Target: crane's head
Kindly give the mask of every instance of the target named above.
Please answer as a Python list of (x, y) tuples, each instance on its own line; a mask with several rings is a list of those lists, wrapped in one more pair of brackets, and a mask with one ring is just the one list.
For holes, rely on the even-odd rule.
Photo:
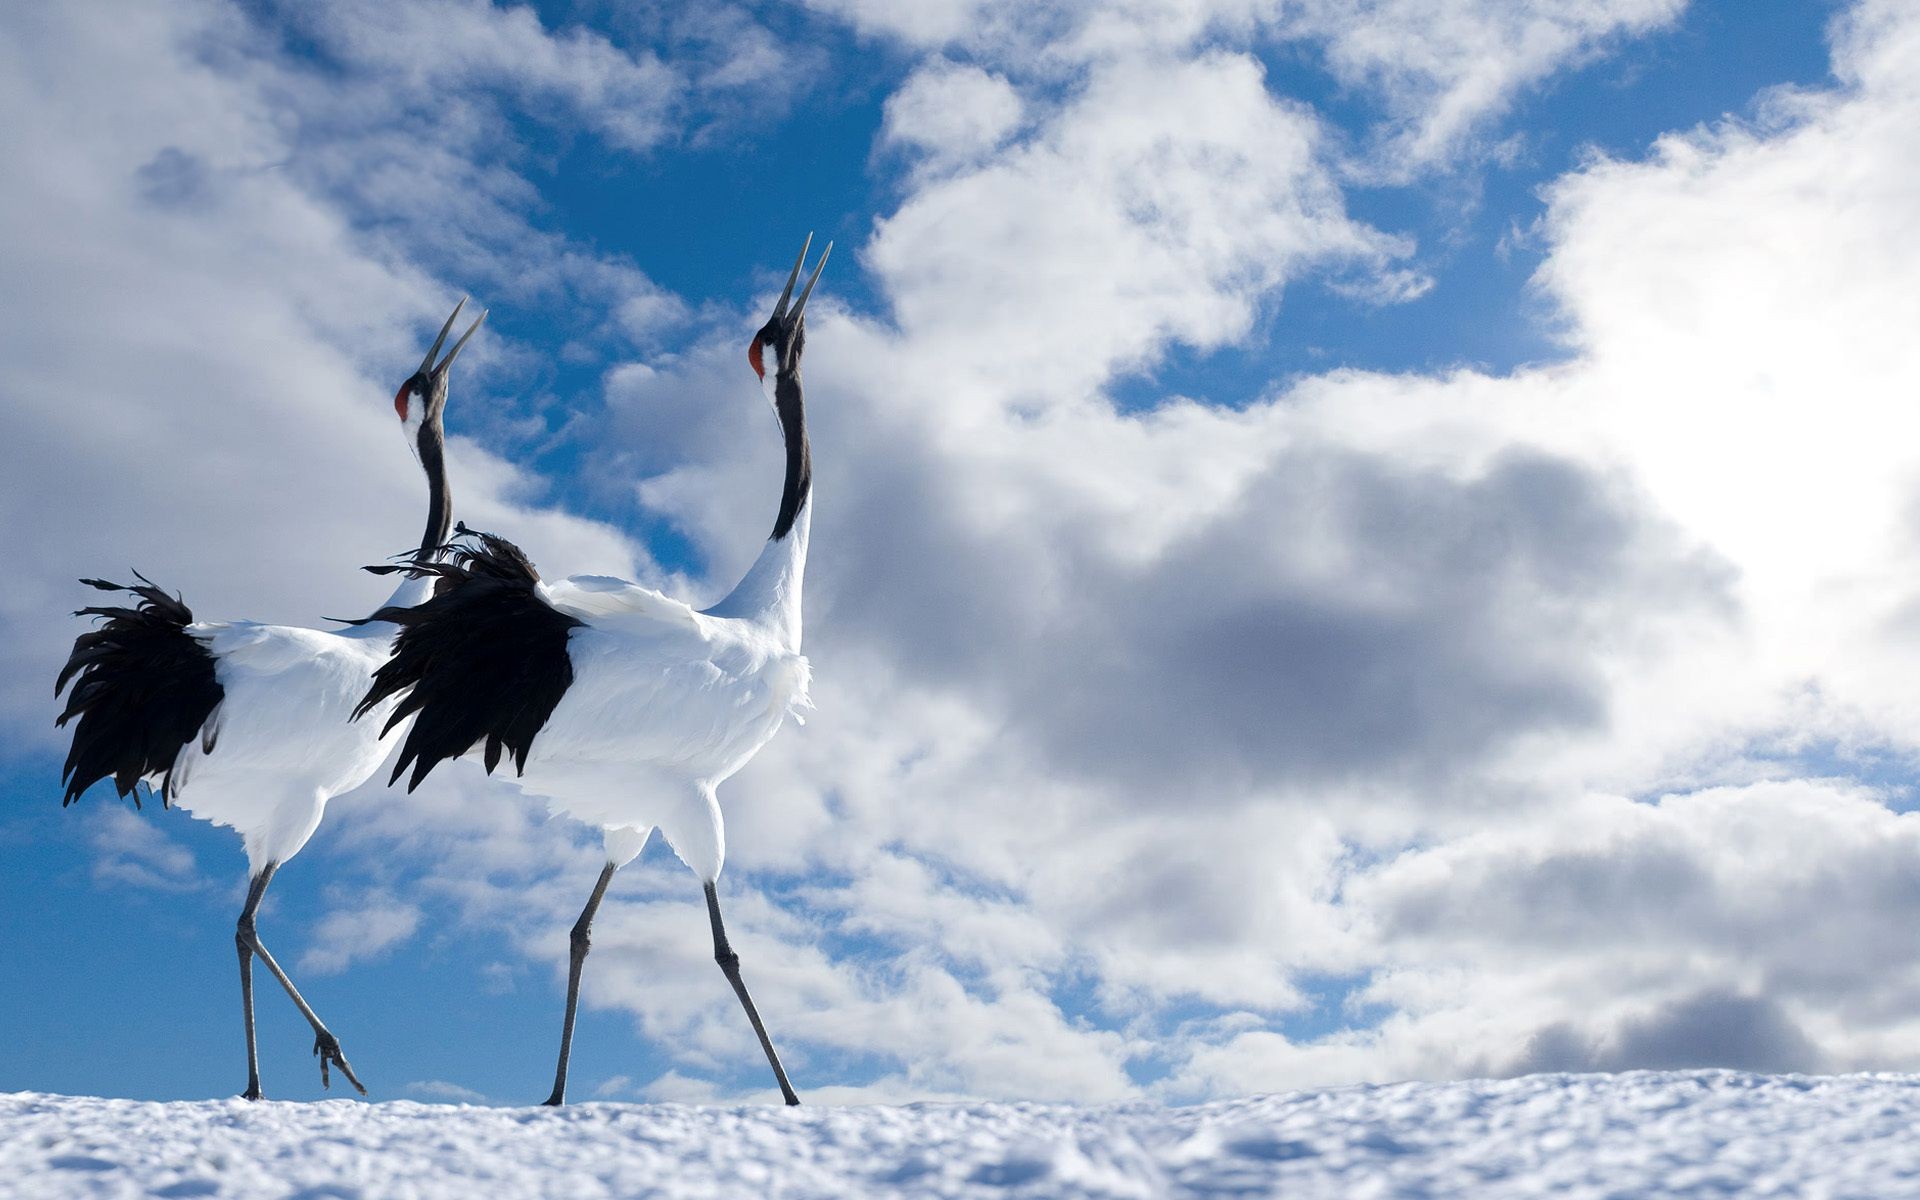
[(777, 377), (797, 372), (805, 341), (803, 315), (805, 306), (831, 251), (831, 242), (826, 248), (796, 300), (788, 307), (811, 241), (810, 233), (797, 259), (771, 316), (755, 335), (748, 351), (749, 362), (769, 392)]
[(403, 383), (394, 398), (394, 407), (415, 453), (421, 454), (424, 440), (440, 441), (442, 416), (448, 393), (448, 368), (487, 317), (484, 310), (437, 365), (434, 361), (466, 302), (464, 297), (450, 315), (417, 371)]

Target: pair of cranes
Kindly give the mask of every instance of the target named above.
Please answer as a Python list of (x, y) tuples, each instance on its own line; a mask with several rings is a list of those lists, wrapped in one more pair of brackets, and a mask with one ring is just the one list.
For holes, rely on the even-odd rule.
[(811, 462), (801, 377), (805, 307), (832, 247), (824, 251), (796, 299), (810, 235), (771, 314), (747, 350), (786, 441), (785, 481), (773, 533), (750, 571), (721, 602), (702, 611), (635, 583), (591, 575), (544, 582), (517, 546), (453, 523), (442, 428), (450, 366), (487, 316), (484, 312), (435, 363), (466, 301), (455, 308), (416, 372), (397, 391), (393, 405), (429, 483), (428, 523), (410, 563), (369, 569), (404, 576), (392, 597), (374, 615), (336, 632), (244, 622), (204, 622), (141, 575), (134, 586), (84, 579), (93, 588), (130, 594), (138, 603), (81, 608), (101, 624), (78, 637), (55, 691), (73, 686), (58, 725), (75, 724), (63, 775), (66, 805), (102, 779), (137, 803), (142, 782), (168, 803), (241, 833), (249, 861), (249, 886), (236, 931), (248, 1064), (247, 1099), (261, 1098), (253, 1007), (253, 960), (260, 960), (312, 1026), (324, 1086), (334, 1067), (365, 1094), (340, 1045), (260, 939), (255, 915), (275, 872), (311, 838), (330, 799), (369, 780), (402, 735), (390, 786), (406, 773), (409, 793), (443, 760), (477, 753), (489, 774), (509, 756), (522, 790), (603, 831), (606, 862), (573, 929), (562, 1039), (549, 1105), (564, 1103), (579, 990), (593, 920), (616, 870), (637, 856), (656, 827), (702, 882), (717, 962), (740, 1000), (789, 1106), (799, 1102), (749, 993), (724, 928), (716, 887), (724, 856), (724, 824), (715, 791), (807, 704), (809, 665), (801, 653), (801, 598), (811, 519)]

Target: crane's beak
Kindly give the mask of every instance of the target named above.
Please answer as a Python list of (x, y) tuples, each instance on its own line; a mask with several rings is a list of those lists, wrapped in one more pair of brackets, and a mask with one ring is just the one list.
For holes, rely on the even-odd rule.
[(468, 299), (463, 297), (445, 323), (435, 341), (423, 360), (419, 373), (433, 377), (444, 373), (488, 316), (487, 310), (483, 310), (479, 317), (456, 342), (445, 358), (435, 365), (434, 361)]
[(434, 361), (446, 339), (454, 323), (469, 298), (463, 296), (443, 326), (436, 339), (426, 354), (417, 373), (430, 375), (433, 371)]
[(824, 267), (832, 248), (832, 242), (827, 245), (790, 312), (787, 306), (810, 247), (812, 234), (809, 233), (773, 312), (773, 319), (789, 325), (799, 321), (809, 297)]

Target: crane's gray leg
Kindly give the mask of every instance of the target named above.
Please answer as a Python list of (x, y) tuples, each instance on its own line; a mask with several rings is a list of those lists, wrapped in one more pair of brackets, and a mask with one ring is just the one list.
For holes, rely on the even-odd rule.
[(245, 933), (252, 926), (253, 918), (274, 868), (270, 866), (251, 879), (246, 902), (236, 925), (235, 939), (239, 962), (249, 1079), (243, 1099), (258, 1100), (263, 1098), (259, 1075), (256, 1034), (253, 1000), (252, 950)]
[(564, 1104), (572, 1041), (583, 965), (591, 944), (590, 930), (593, 919), (617, 868), (616, 864), (609, 862), (604, 868), (580, 916), (571, 930), (569, 978), (561, 1045), (553, 1090), (544, 1105), (559, 1106)]
[(731, 948), (725, 933), (714, 882), (706, 882), (704, 888), (714, 940), (714, 956), (739, 999), (761, 1044), (778, 1082), (786, 1104), (796, 1107), (800, 1102), (791, 1085), (740, 974), (738, 955)]
[[(254, 881), (247, 906), (238, 923), (236, 940), (243, 950), (242, 959), (245, 963), (245, 950), (252, 950), (275, 976), (315, 1031), (316, 1037), (314, 1052), (320, 1059), (323, 1087), (330, 1087), (329, 1065), (337, 1066), (350, 1083), (364, 1096), (367, 1091), (345, 1058), (337, 1038), (329, 1031), (300, 994), (291, 979), (266, 949), (255, 928), (254, 911), (279, 864), (270, 862)], [(250, 969), (243, 965), (243, 988), (248, 998), (249, 1027), (251, 1032), (251, 992)], [(250, 1058), (253, 1041), (250, 1035)]]

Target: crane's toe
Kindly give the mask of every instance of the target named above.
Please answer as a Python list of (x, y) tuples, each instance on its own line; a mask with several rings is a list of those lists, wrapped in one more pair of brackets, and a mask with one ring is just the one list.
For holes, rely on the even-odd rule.
[(322, 1029), (317, 1032), (313, 1053), (319, 1058), (323, 1087), (330, 1089), (329, 1066), (337, 1066), (342, 1074), (361, 1095), (367, 1095), (367, 1091), (344, 1056), (339, 1040), (329, 1031)]

